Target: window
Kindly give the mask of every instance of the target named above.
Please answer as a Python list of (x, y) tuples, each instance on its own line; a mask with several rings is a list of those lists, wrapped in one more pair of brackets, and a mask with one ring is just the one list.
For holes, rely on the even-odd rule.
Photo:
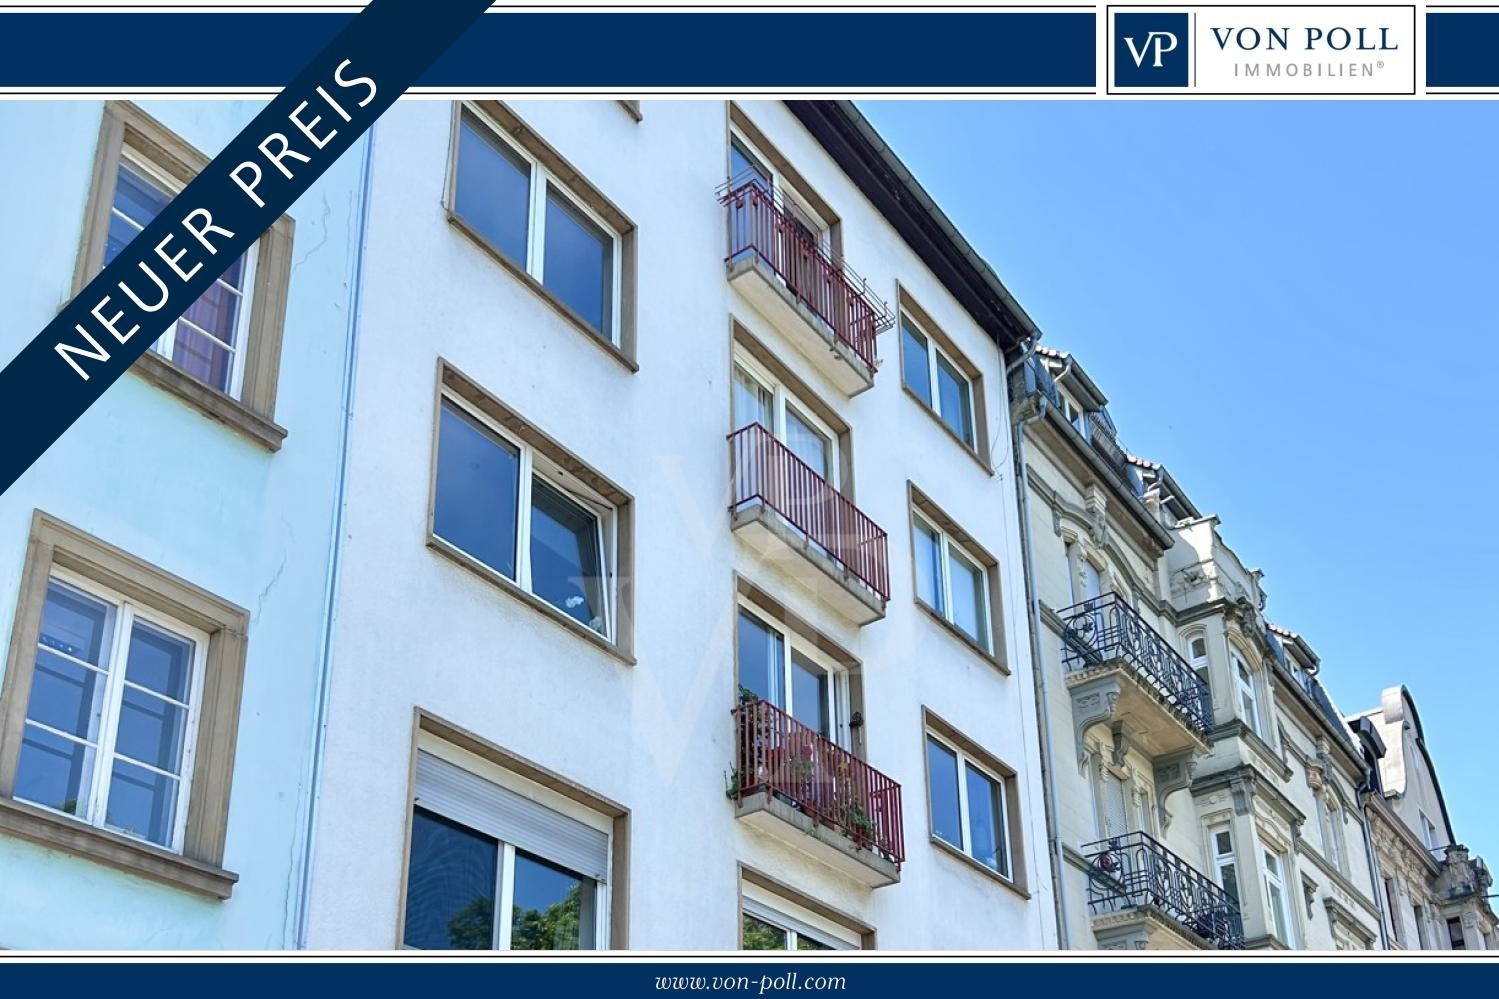
[(1059, 392), (1062, 416), (1085, 438), (1089, 438), (1090, 434), (1086, 412), (1069, 397)]
[[(152, 346), (153, 350), (214, 389), (232, 396), (239, 394), (243, 379), (244, 343), (248, 336), (249, 315), (248, 298), (253, 282), (256, 254), (254, 249), (232, 263), (210, 288)], [(122, 150), (102, 264), (107, 266), (129, 242), (165, 208), (171, 199), (170, 181), (128, 149)]]
[(608, 946), (608, 876), (611, 860), (611, 823), (523, 778), (486, 768), (484, 777), (457, 763), (457, 753), (438, 754), (429, 748), (418, 751), (403, 925), (403, 946), (420, 949), (583, 950)]
[(1439, 849), (1441, 843), (1437, 828), (1424, 811), (1419, 811), (1419, 817), (1423, 842), (1429, 850)]
[(951, 537), (950, 532), (939, 528), (922, 513), (913, 513), (912, 521), (917, 599), (932, 611), (978, 645), (984, 652), (992, 654), (995, 646), (990, 614), (989, 574), (986, 564)]
[(1428, 938), (1426, 929), (1424, 908), (1419, 904), (1413, 903), (1412, 907), (1417, 936), (1418, 949), (1428, 949)]
[(1136, 829), (1144, 829), (1132, 823), (1130, 802), (1131, 794), (1127, 782), (1101, 761), (1097, 761), (1094, 767), (1096, 780), (1094, 792), (1097, 798), (1098, 834), (1100, 838), (1122, 836)]
[(1099, 568), (1091, 559), (1084, 558), (1082, 564), (1084, 600), (1094, 600), (1102, 595), (1102, 576)]
[(509, 110), (495, 102), (484, 102), (483, 110), (465, 105), (458, 114), (450, 206), (452, 215), (511, 267), (533, 279), (568, 316), (611, 345), (623, 346), (622, 293), (625, 283), (628, 227), (615, 209), (576, 178), (564, 184), (559, 177), (577, 178), (577, 173), (535, 137)]
[(741, 603), (737, 624), (737, 659), (739, 684), (742, 689), (786, 712), (799, 722), (830, 740), (842, 743), (848, 694), (846, 676), (809, 643), (748, 606)]
[(730, 137), (730, 183), (736, 188), (745, 183), (754, 183), (769, 193), (773, 193), (774, 184), (772, 171), (764, 164), (758, 154), (751, 152), (749, 142), (737, 134)]
[(807, 907), (752, 883), (741, 882), (741, 933), (740, 946), (742, 950), (828, 951), (861, 949), (863, 934)]
[(733, 372), (732, 415), (735, 430), (758, 423), (770, 432), (817, 475), (837, 489), (841, 488), (842, 474), (838, 433), (814, 412), (813, 406), (795, 394), (763, 364), (759, 363), (745, 351), (736, 348)]
[(1189, 655), (1191, 666), (1194, 671), (1206, 688), (1210, 689), (1209, 678), (1209, 661), (1206, 637), (1199, 635), (1191, 638), (1189, 642)]
[(14, 789), (15, 798), (175, 851), (181, 849), (207, 637), (195, 629), (155, 615), (118, 594), (59, 571), (48, 583)]
[(441, 407), (433, 533), (602, 636), (611, 637), (609, 568), (606, 554), (612, 547), (612, 509), (595, 496), (573, 492), (552, 477), (558, 471), (530, 448), (512, 440), (455, 399), (445, 398)]
[(1260, 720), (1257, 708), (1257, 694), (1255, 677), (1245, 661), (1236, 650), (1231, 650), (1231, 659), (1237, 682), (1242, 720), (1256, 735), (1260, 734)]
[(431, 540), (443, 551), (503, 582), (579, 627), (618, 646), (625, 646), (628, 590), (618, 569), (628, 536), (629, 498), (606, 480), (591, 471), (451, 367), (443, 365), (432, 492)]
[(1229, 896), (1238, 901), (1240, 896), (1237, 878), (1237, 868), (1231, 830), (1227, 824), (1212, 827), (1209, 831), (1210, 853), (1217, 882)]
[(1347, 853), (1344, 835), (1344, 820), (1341, 806), (1335, 802), (1330, 802), (1319, 794), (1316, 799), (1324, 846), (1327, 859), (1338, 870), (1344, 874), (1348, 873)]
[[(284, 216), (242, 258), (228, 263), (216, 281), (156, 342), (136, 367), (138, 373), (270, 450), (278, 449), (286, 433), (273, 422), (287, 292), (289, 288), (293, 223)], [(118, 255), (209, 162), (208, 158), (129, 102), (106, 102), (84, 234), (74, 278), (75, 293)]]
[(32, 524), (32, 557), (26, 566), (0, 702), (0, 826), (3, 831), (193, 891), (227, 899), (236, 876), (217, 867), (222, 861), (248, 613), (39, 512)]
[(1446, 925), (1450, 950), (1467, 950), (1461, 919), (1454, 917), (1446, 920)]
[(1401, 922), (1396, 911), (1396, 895), (1394, 881), (1386, 877), (1383, 881), (1385, 904), (1385, 909), (1388, 915), (1393, 938), (1397, 943), (1403, 943)]
[[(729, 151), (730, 185), (736, 189), (747, 183), (752, 183), (777, 199), (791, 221), (810, 245), (829, 253), (831, 246), (832, 226), (824, 219), (824, 213), (818, 210), (787, 174), (786, 170), (777, 166), (780, 157), (765, 153), (736, 125), (731, 128)], [(802, 276), (793, 274), (793, 281)], [(796, 270), (796, 263), (792, 262), (791, 267)]]
[(930, 823), (933, 836), (1005, 878), (1012, 879), (1010, 802), (1013, 789), (1010, 777), (1002, 777), (992, 765), (979, 762), (971, 750), (958, 747), (957, 742), (928, 731), (926, 738)]
[(972, 449), (977, 448), (973, 382), (958, 363), (909, 315), (903, 312), (900, 318), (903, 379), (907, 388), (938, 417), (959, 440)]
[(1296, 943), (1293, 933), (1293, 915), (1290, 909), (1285, 884), (1285, 860), (1280, 854), (1267, 850), (1264, 853), (1264, 878), (1266, 893), (1266, 902), (1271, 925), (1277, 937), (1288, 946), (1294, 947)]

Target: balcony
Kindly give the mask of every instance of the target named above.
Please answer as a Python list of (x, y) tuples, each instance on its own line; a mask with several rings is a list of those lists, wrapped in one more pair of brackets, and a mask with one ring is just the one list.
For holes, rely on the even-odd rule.
[(1219, 949), (1242, 949), (1245, 941), (1238, 903), (1219, 886), (1147, 834), (1134, 832), (1083, 846), (1082, 851), (1088, 863), (1088, 898), (1095, 934), (1102, 949), (1176, 949), (1209, 946)]
[(829, 604), (859, 626), (883, 618), (889, 593), (888, 545), (887, 534), (758, 422), (729, 435), (732, 490), (730, 509), (732, 527), (756, 552), (780, 568), (815, 598)]
[(894, 325), (893, 314), (849, 268), (826, 251), (808, 228), (797, 221), (781, 202), (758, 181), (731, 182), (721, 191), (720, 200), (727, 210), (727, 263), (729, 281), (762, 313), (790, 338), (799, 350), (843, 392), (851, 396), (871, 387), (878, 364), (876, 336)]
[(747, 696), (734, 711), (736, 738), (735, 769), (729, 790), (739, 819), (873, 888), (896, 883), (904, 856), (900, 786), (844, 749), (766, 701)]
[(1139, 475), (1130, 464), (1125, 450), (1118, 440), (1115, 429), (1110, 420), (1101, 410), (1085, 413), (1083, 435), (1114, 472), (1134, 489)]
[(1206, 737), (1214, 727), (1209, 689), (1186, 662), (1129, 604), (1112, 592), (1059, 612), (1064, 624), (1062, 660), (1073, 702), (1075, 728), (1081, 754), (1085, 729), (1097, 723), (1122, 724), (1129, 738), (1150, 756), (1160, 757), (1185, 751), (1208, 752)]

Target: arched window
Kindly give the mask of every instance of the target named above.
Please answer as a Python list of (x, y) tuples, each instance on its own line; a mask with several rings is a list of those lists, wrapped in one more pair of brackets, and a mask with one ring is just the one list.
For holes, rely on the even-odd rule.
[(1188, 642), (1188, 656), (1191, 667), (1207, 688), (1211, 689), (1209, 677), (1209, 659), (1206, 636), (1198, 634), (1190, 638)]

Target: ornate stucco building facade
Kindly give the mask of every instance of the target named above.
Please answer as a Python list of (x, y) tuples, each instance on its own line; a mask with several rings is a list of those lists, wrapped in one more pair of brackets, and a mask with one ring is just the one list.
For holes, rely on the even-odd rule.
[(1380, 706), (1348, 719), (1355, 731), (1375, 733), (1384, 750), (1378, 765), (1379, 782), (1368, 799), (1372, 844), (1379, 866), (1389, 948), (1409, 950), (1496, 950), (1496, 917), (1488, 897), (1494, 882), (1485, 862), (1457, 841), (1415, 702), (1404, 686), (1384, 690)]
[(1379, 946), (1379, 913), (1358, 798), (1369, 773), (1365, 755), (1317, 680), (1318, 658), (1301, 638), (1267, 621), (1260, 572), (1248, 568), (1224, 539), (1217, 518), (1200, 512), (1164, 467), (1134, 456), (1121, 444), (1104, 395), (1075, 356), (1042, 347), (1011, 376), (1024, 521), (1027, 528), (1049, 829), (1063, 947), (1136, 949), (1239, 948), (1363, 949)]

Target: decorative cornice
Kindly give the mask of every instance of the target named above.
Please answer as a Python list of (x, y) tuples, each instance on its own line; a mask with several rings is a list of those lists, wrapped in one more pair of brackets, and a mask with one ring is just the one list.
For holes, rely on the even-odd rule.
[(1219, 724), (1208, 734), (1208, 740), (1212, 745), (1228, 739), (1237, 738), (1246, 742), (1282, 781), (1289, 781), (1293, 774), (1292, 769), (1278, 757), (1274, 749), (1258, 735), (1240, 718), (1230, 718)]
[(1228, 769), (1216, 771), (1194, 779), (1189, 786), (1194, 797), (1199, 797), (1216, 791), (1227, 790), (1233, 799), (1235, 812), (1241, 815), (1251, 814), (1254, 799), (1262, 793), (1267, 802), (1291, 826), (1293, 837), (1305, 821), (1305, 815), (1261, 773), (1250, 764), (1242, 764)]

